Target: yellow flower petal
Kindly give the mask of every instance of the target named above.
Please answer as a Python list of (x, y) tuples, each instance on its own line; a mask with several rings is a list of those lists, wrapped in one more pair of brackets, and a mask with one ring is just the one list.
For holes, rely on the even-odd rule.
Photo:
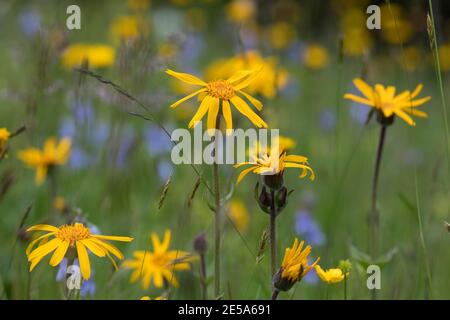
[(198, 78), (190, 74), (185, 73), (181, 73), (173, 71), (174, 70), (167, 69), (165, 72), (169, 75), (170, 75), (182, 81), (190, 84), (202, 86), (206, 86), (207, 85), (205, 82)]
[(91, 274), (90, 263), (88, 253), (85, 246), (80, 242), (82, 241), (77, 241), (76, 244), (77, 254), (79, 261), (81, 272), (83, 279), (87, 280), (90, 278)]

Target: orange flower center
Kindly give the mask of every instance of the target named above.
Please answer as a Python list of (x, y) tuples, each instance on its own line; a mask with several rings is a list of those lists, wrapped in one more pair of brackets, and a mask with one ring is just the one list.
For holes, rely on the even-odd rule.
[(64, 225), (59, 228), (60, 229), (55, 236), (64, 241), (69, 241), (71, 246), (74, 246), (76, 241), (78, 241), (89, 238), (91, 235), (89, 229), (82, 224), (80, 223), (76, 223), (73, 225)]
[(224, 80), (215, 80), (217, 81), (212, 81), (208, 83), (207, 88), (208, 95), (224, 100), (229, 100), (235, 96), (235, 91), (232, 85), (231, 84)]

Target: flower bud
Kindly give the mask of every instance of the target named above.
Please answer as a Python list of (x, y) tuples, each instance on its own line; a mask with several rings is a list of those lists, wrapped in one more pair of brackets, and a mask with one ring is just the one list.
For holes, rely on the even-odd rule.
[(193, 245), (194, 251), (195, 251), (199, 254), (205, 254), (208, 248), (208, 243), (206, 238), (206, 234), (205, 232), (201, 232), (194, 238)]
[(275, 201), (277, 209), (277, 214), (279, 214), (285, 207), (287, 203), (288, 194), (287, 189), (286, 187), (282, 187), (276, 194)]

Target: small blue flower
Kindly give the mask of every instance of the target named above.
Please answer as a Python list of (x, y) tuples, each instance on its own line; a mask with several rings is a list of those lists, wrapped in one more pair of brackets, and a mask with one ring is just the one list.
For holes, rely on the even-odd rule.
[(295, 224), (295, 229), (296, 233), (300, 235), (306, 242), (314, 246), (319, 246), (324, 244), (326, 240), (325, 236), (322, 231), (320, 225), (314, 220), (309, 212), (305, 210), (300, 210), (297, 214)]
[(327, 110), (322, 111), (320, 115), (320, 126), (323, 131), (328, 132), (329, 132), (335, 128), (336, 124), (336, 116), (334, 111), (330, 109), (325, 109)]
[(166, 182), (173, 171), (173, 166), (172, 162), (168, 161), (162, 161), (158, 163), (157, 168), (158, 173), (159, 177), (162, 182)]
[(22, 31), (26, 36), (31, 37), (35, 36), (40, 30), (41, 28), (41, 19), (39, 14), (37, 11), (30, 9), (24, 9), (19, 15), (19, 24), (22, 30)]
[(164, 131), (158, 127), (152, 126), (147, 131), (145, 135), (147, 144), (147, 148), (152, 155), (158, 155), (163, 154), (170, 151), (173, 145), (170, 139)]

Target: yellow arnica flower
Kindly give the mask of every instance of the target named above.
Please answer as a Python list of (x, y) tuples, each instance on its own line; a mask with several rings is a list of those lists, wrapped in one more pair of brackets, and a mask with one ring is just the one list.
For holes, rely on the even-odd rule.
[(315, 268), (317, 274), (321, 280), (329, 284), (341, 282), (343, 280), (344, 280), (345, 276), (341, 269), (337, 268), (333, 268), (326, 270), (326, 271), (321, 268), (320, 265), (316, 265)]
[(233, 128), (232, 121), (231, 105), (233, 105), (237, 110), (248, 118), (255, 126), (267, 128), (267, 124), (254, 112), (247, 102), (238, 95), (239, 94), (246, 98), (257, 110), (261, 110), (263, 106), (262, 102), (241, 90), (246, 87), (258, 76), (258, 72), (248, 70), (236, 72), (235, 74), (226, 80), (221, 79), (208, 82), (208, 83), (192, 75), (185, 73), (180, 73), (170, 70), (166, 70), (166, 73), (184, 82), (192, 85), (201, 86), (202, 88), (172, 104), (170, 107), (174, 108), (189, 99), (197, 95), (202, 95), (201, 103), (196, 113), (189, 123), (189, 128), (194, 127), (208, 112), (207, 123), (207, 129), (216, 129), (216, 123), (217, 115), (221, 112), (223, 116), (227, 130)]
[(143, 251), (139, 250), (133, 252), (134, 259), (127, 260), (122, 264), (125, 268), (134, 270), (130, 279), (132, 283), (136, 282), (140, 278), (142, 278), (142, 286), (145, 290), (149, 287), (152, 280), (156, 288), (162, 288), (164, 284), (164, 280), (178, 288), (179, 284), (174, 274), (174, 271), (190, 270), (190, 262), (196, 258), (189, 253), (177, 250), (169, 250), (169, 247), (171, 239), (171, 231), (166, 229), (163, 240), (161, 243), (156, 233), (151, 233), (151, 238), (154, 252), (148, 251)]
[[(79, 261), (82, 277), (86, 280), (90, 278), (91, 272), (88, 250), (98, 257), (108, 257), (117, 269), (117, 266), (111, 255), (112, 254), (119, 259), (124, 259), (123, 255), (116, 247), (105, 240), (129, 242), (134, 239), (130, 237), (95, 235), (90, 233), (89, 229), (80, 223), (75, 223), (71, 225), (63, 225), (59, 227), (43, 224), (33, 226), (27, 229), (27, 232), (36, 231), (46, 231), (47, 233), (38, 237), (30, 243), (26, 250), (27, 259), (31, 264), (29, 269), (30, 273), (44, 257), (53, 252), (49, 264), (53, 267), (57, 266), (68, 253), (75, 255), (75, 250)], [(33, 250), (34, 246), (39, 242), (38, 246)], [(55, 237), (49, 241), (48, 237)]]
[(36, 183), (41, 184), (45, 179), (48, 171), (52, 166), (65, 164), (69, 157), (71, 149), (71, 140), (68, 138), (62, 138), (58, 145), (55, 138), (48, 138), (45, 142), (43, 150), (35, 148), (29, 148), (22, 151), (18, 154), (19, 159), (26, 163), (28, 166), (36, 169)]
[(86, 62), (90, 68), (97, 68), (106, 67), (110, 66), (114, 64), (115, 56), (115, 49), (111, 46), (99, 44), (86, 44), (79, 43), (70, 46), (63, 51), (61, 58), (62, 64), (67, 68), (72, 69), (72, 68), (81, 66)]
[(423, 87), (423, 85), (419, 84), (412, 93), (409, 91), (404, 91), (397, 95), (396, 94), (396, 88), (393, 86), (384, 86), (377, 83), (373, 88), (361, 79), (354, 79), (353, 82), (356, 87), (363, 95), (363, 97), (348, 93), (344, 95), (344, 98), (373, 107), (385, 117), (388, 118), (397, 115), (410, 125), (415, 127), (415, 123), (410, 115), (426, 118), (428, 114), (415, 108), (425, 103), (432, 98), (429, 96), (419, 99), (415, 99), (419, 94)]
[(289, 290), (296, 282), (301, 280), (310, 270), (316, 266), (320, 259), (321, 258), (317, 258), (315, 262), (308, 266), (308, 257), (312, 250), (310, 245), (307, 245), (303, 250), (304, 241), (299, 242), (297, 238), (296, 238), (292, 247), (293, 248), (286, 248), (285, 253), (280, 270), (279, 271), (275, 278), (274, 284), (278, 290), (285, 291)]
[(9, 131), (5, 128), (0, 128), (0, 154), (4, 152), (3, 151), (11, 135)]
[(272, 152), (268, 153), (263, 151), (256, 155), (250, 153), (250, 161), (241, 163), (234, 165), (235, 169), (244, 165), (251, 165), (250, 167), (243, 170), (238, 176), (237, 183), (239, 183), (248, 173), (252, 172), (259, 175), (264, 175), (266, 176), (283, 174), (284, 170), (287, 168), (298, 168), (302, 171), (299, 177), (303, 178), (307, 176), (308, 172), (310, 173), (310, 180), (315, 180), (315, 175), (313, 169), (309, 166), (307, 157), (296, 155), (287, 155), (285, 150), (281, 147), (278, 147), (279, 152)]
[(267, 98), (274, 98), (278, 90), (284, 88), (288, 81), (288, 74), (287, 70), (279, 66), (277, 57), (273, 56), (263, 57), (261, 53), (255, 50), (250, 50), (240, 54), (236, 55), (230, 58), (223, 59), (219, 59), (210, 64), (205, 71), (206, 79), (210, 79), (227, 78), (233, 75), (236, 71), (243, 70), (260, 70), (257, 77), (250, 83), (246, 89), (246, 91), (252, 94), (259, 94)]

